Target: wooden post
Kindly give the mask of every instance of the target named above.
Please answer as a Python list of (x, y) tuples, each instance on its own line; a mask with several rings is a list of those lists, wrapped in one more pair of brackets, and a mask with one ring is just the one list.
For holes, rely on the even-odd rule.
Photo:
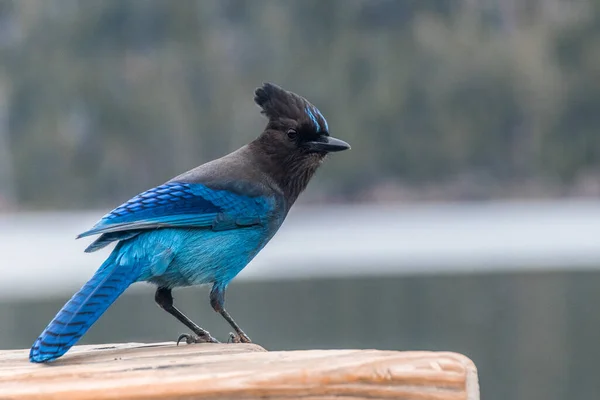
[(295, 398), (306, 399), (387, 399), (392, 398), (408, 400), (479, 400), (477, 371), (473, 363), (463, 355), (447, 352), (405, 352), (370, 350), (345, 350), (267, 351), (255, 344), (202, 344), (177, 346), (172, 342), (152, 344), (129, 343), (123, 344), (76, 346), (65, 356), (53, 363), (46, 365), (30, 364), (27, 359), (28, 350), (0, 351), (0, 399), (162, 399), (255, 399), (264, 398), (287, 399)]

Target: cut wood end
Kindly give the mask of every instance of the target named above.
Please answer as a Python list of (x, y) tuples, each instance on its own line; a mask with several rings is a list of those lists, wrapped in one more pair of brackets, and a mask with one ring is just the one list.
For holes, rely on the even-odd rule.
[(256, 344), (202, 344), (177, 346), (172, 342), (149, 344), (135, 343), (83, 346), (76, 346), (67, 355), (48, 365), (30, 364), (27, 359), (28, 350), (0, 351), (0, 394), (11, 399), (27, 399), (42, 396), (49, 399), (157, 399), (206, 398), (326, 398), (338, 396), (357, 398), (399, 398), (421, 400), (480, 400), (476, 366), (464, 355), (448, 352), (406, 352), (371, 350), (320, 350), (268, 352)]

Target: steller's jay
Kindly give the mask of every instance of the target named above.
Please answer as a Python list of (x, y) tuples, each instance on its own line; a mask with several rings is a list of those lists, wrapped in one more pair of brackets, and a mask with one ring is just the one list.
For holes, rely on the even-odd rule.
[(180, 336), (188, 343), (217, 342), (210, 334), (188, 318), (173, 305), (172, 289), (176, 287), (206, 284), (211, 284), (210, 305), (224, 317), (236, 333), (231, 339), (240, 342), (251, 341), (224, 308), (224, 295), (228, 284), (256, 255), (276, 233), (294, 203), (328, 153), (350, 149), (348, 144), (329, 135), (327, 122), (317, 108), (300, 96), (268, 82), (256, 89), (254, 100), (268, 119), (267, 127), (258, 138), (234, 152), (184, 173), (159, 186), (143, 192), (107, 214), (91, 229), (77, 237), (101, 234), (85, 251), (90, 253), (117, 241), (116, 247), (90, 280), (66, 303), (37, 339), (30, 350), (29, 361), (38, 363), (55, 360), (71, 348), (129, 285), (144, 280), (156, 285), (155, 301), (162, 308), (188, 327), (193, 333)]

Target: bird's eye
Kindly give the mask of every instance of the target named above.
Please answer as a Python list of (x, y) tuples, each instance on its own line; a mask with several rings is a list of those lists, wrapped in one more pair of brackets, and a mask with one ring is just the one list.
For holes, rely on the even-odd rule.
[(287, 132), (287, 137), (291, 140), (295, 140), (297, 138), (298, 134), (296, 130), (294, 129), (289, 129)]

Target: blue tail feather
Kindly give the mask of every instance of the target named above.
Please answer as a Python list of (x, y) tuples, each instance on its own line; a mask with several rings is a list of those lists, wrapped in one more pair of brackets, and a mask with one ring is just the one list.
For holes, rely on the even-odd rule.
[(124, 232), (120, 232), (104, 233), (84, 250), (87, 254), (88, 253), (94, 252), (103, 248), (107, 246), (111, 243), (115, 241), (123, 241), (134, 237), (140, 234), (140, 231), (126, 231)]
[(115, 264), (116, 252), (114, 252), (105, 262), (88, 282), (67, 302), (37, 339), (31, 349), (29, 358), (31, 362), (41, 363), (53, 360), (61, 356), (69, 350), (87, 331), (118, 297), (129, 286), (138, 278), (138, 268)]

